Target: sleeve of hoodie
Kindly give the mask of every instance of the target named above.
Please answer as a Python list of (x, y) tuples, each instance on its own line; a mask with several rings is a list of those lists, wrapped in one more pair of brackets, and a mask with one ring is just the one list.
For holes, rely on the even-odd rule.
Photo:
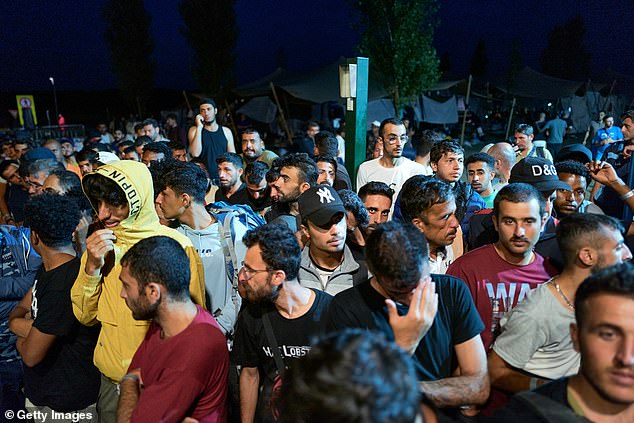
[(91, 326), (98, 323), (97, 316), (99, 299), (102, 291), (102, 275), (92, 276), (85, 273), (85, 268), (87, 257), (86, 253), (83, 253), (81, 260), (80, 270), (76, 280), (71, 289), (71, 300), (74, 315), (80, 323), (87, 326)]
[(193, 301), (206, 309), (208, 308), (205, 302), (204, 272), (201, 260), (198, 254), (192, 245), (190, 245), (184, 248), (190, 260), (190, 270), (191, 274), (190, 283), (190, 294)]

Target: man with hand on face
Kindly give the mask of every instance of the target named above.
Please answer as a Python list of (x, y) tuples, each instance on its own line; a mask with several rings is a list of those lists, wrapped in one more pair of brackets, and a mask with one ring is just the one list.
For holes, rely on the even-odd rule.
[(304, 192), (299, 198), (299, 210), (302, 221), (301, 228), (305, 236), (309, 240), (303, 251), (299, 279), (300, 284), (309, 288), (321, 290), (333, 295), (353, 286), (354, 282), (360, 283), (367, 279), (367, 269), (361, 269), (346, 243), (347, 226), (346, 211), (338, 194), (331, 186), (323, 184), (313, 187)]
[(121, 269), (120, 260), (127, 250), (139, 241), (154, 235), (165, 235), (177, 240), (187, 253), (190, 260), (190, 293), (195, 303), (205, 306), (203, 272), (199, 257), (188, 238), (173, 229), (161, 225), (155, 210), (152, 177), (147, 167), (143, 163), (124, 160), (107, 164), (84, 176), (82, 183), (84, 190), (104, 228), (95, 231), (86, 239), (86, 250), (82, 256), (79, 274), (71, 290), (71, 299), (75, 316), (84, 325), (91, 326), (100, 322), (102, 326), (93, 361), (101, 373), (101, 385), (97, 408), (101, 422), (115, 421), (118, 396), (118, 384), (126, 372), (129, 363), (147, 331), (149, 322), (136, 321), (120, 296), (122, 286), (119, 277)]
[(326, 327), (329, 333), (352, 327), (381, 332), (411, 356), (416, 369), (420, 389), (436, 406), (450, 408), (449, 412), (455, 414), (457, 407), (472, 404), (481, 404), (488, 398), (489, 386), (486, 368), (486, 355), (479, 335), (483, 327), (467, 288), (461, 280), (444, 275), (430, 275), (428, 263), (427, 244), (422, 234), (410, 225), (397, 222), (388, 222), (377, 227), (367, 240), (366, 255), (369, 270), (373, 276), (370, 280), (340, 293), (333, 299), (329, 309)]
[(217, 168), (220, 184), (220, 188), (216, 191), (215, 198), (215, 202), (222, 201), (232, 204), (248, 204), (248, 196), (246, 186), (241, 180), (243, 172), (243, 163), (241, 157), (234, 153), (225, 153), (216, 158)]
[(210, 174), (210, 178), (215, 185), (218, 185), (218, 174), (215, 159), (223, 153), (236, 151), (233, 136), (230, 129), (222, 126), (217, 121), (217, 109), (215, 101), (209, 98), (206, 98), (200, 101), (199, 113), (195, 118), (195, 126), (191, 127), (188, 133), (189, 151), (192, 157), (200, 158), (207, 168)]
[(264, 141), (262, 140), (258, 131), (250, 128), (245, 130), (241, 135), (242, 149), (241, 157), (243, 160), (245, 166), (256, 161), (264, 162), (269, 168), (272, 163), (279, 156), (272, 151), (266, 150)]

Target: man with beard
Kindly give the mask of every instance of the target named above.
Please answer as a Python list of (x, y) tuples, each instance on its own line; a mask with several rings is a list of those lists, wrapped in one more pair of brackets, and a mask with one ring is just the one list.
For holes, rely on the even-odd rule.
[(462, 255), (462, 239), (459, 233), (459, 222), (456, 215), (456, 205), (455, 194), (448, 183), (432, 178), (420, 175), (411, 178), (404, 184), (401, 193), (401, 209), (403, 220), (414, 225), (425, 237), (429, 245), (429, 261), (430, 273), (439, 274), (444, 274), (449, 266), (454, 260)]
[(230, 129), (222, 126), (217, 121), (217, 109), (215, 101), (212, 99), (206, 98), (200, 101), (199, 110), (200, 113), (195, 117), (195, 126), (191, 127), (188, 134), (189, 151), (193, 158), (200, 158), (207, 168), (209, 172), (212, 183), (218, 186), (218, 174), (215, 160), (218, 156), (227, 152), (235, 152), (234, 140)]
[(530, 423), (547, 421), (568, 422), (602, 422), (613, 423), (634, 421), (634, 350), (631, 345), (634, 332), (634, 321), (631, 317), (634, 313), (634, 269), (630, 264), (624, 263), (603, 269), (588, 278), (578, 287), (574, 301), (575, 323), (570, 325), (570, 333), (575, 350), (580, 354), (580, 370), (576, 375), (549, 383), (533, 391), (520, 393), (504, 408), (487, 421), (492, 422), (506, 422), (513, 421)]
[(242, 150), (241, 158), (243, 159), (245, 166), (256, 161), (264, 162), (266, 165), (270, 167), (272, 163), (279, 156), (271, 151), (265, 149), (265, 145), (258, 131), (254, 129), (247, 129), (241, 134)]
[(605, 151), (610, 145), (624, 139), (621, 131), (618, 127), (614, 127), (614, 117), (610, 115), (605, 115), (602, 120), (605, 127), (598, 129), (592, 140), (592, 155), (595, 160), (601, 160)]
[(245, 184), (241, 180), (243, 172), (243, 163), (241, 157), (234, 153), (225, 153), (216, 158), (217, 168), (220, 184), (220, 188), (216, 191), (215, 198), (215, 202), (222, 201), (232, 204), (247, 204), (248, 198)]
[(516, 163), (527, 157), (540, 157), (553, 162), (553, 158), (550, 152), (545, 147), (537, 147), (533, 144), (534, 130), (532, 126), (528, 124), (520, 124), (516, 126), (514, 134), (514, 141), (517, 149), (516, 156)]
[(63, 137), (60, 141), (61, 149), (61, 153), (64, 159), (64, 164), (66, 169), (76, 174), (81, 178), (81, 171), (77, 163), (75, 156), (74, 144), (73, 144), (72, 140)]
[(481, 335), (487, 352), (498, 333), (499, 321), (502, 315), (524, 299), (528, 292), (548, 280), (556, 272), (546, 264), (543, 257), (533, 251), (547, 217), (544, 196), (533, 186), (523, 183), (512, 183), (503, 188), (497, 195), (494, 202), (493, 217), (494, 227), (498, 234), (498, 241), (473, 250), (454, 261), (447, 270), (448, 275), (456, 276), (466, 282), (472, 295), (477, 309), (485, 325), (485, 329)]
[(299, 278), (300, 284), (306, 287), (321, 290), (333, 295), (353, 286), (353, 282), (361, 283), (367, 279), (367, 269), (359, 267), (346, 243), (347, 227), (346, 211), (341, 199), (336, 191), (329, 185), (321, 184), (306, 190), (299, 198), (299, 210), (302, 221), (301, 229), (308, 242), (303, 250)]
[(317, 183), (318, 175), (318, 170), (314, 161), (305, 153), (293, 153), (274, 160), (270, 174), (276, 178), (271, 184), (271, 196), (277, 197), (277, 202), (265, 219), (269, 222), (286, 224), (293, 232), (297, 232), (301, 223), (297, 221), (296, 217), (299, 213), (297, 201), (300, 195), (305, 191)]
[(488, 360), (492, 385), (507, 392), (517, 392), (531, 389), (548, 381), (576, 374), (579, 366), (579, 354), (575, 352), (569, 335), (569, 326), (574, 323), (574, 297), (579, 285), (589, 276), (604, 268), (630, 260), (632, 256), (621, 234), (623, 228), (616, 219), (603, 215), (573, 213), (562, 219), (557, 228), (557, 238), (563, 253), (564, 267), (562, 273), (534, 290), (510, 314), (502, 326), (502, 332), (494, 344)]
[(359, 166), (356, 186), (361, 187), (367, 183), (373, 181), (377, 181), (385, 183), (394, 190), (397, 197), (404, 182), (412, 176), (422, 174), (428, 174), (428, 169), (424, 166), (410, 160), (402, 156), (403, 151), (405, 144), (410, 140), (406, 134), (406, 129), (402, 121), (396, 118), (388, 118), (381, 123), (379, 131), (378, 143), (382, 146), (383, 156), (379, 158), (364, 162)]
[(232, 361), (242, 367), (240, 378), (240, 413), (242, 423), (252, 423), (256, 415), (272, 419), (269, 403), (273, 389), (278, 382), (280, 374), (289, 363), (307, 353), (311, 345), (311, 339), (323, 333), (322, 319), (332, 297), (322, 291), (305, 288), (297, 281), (301, 257), (299, 244), (293, 232), (283, 225), (267, 224), (247, 233), (243, 240), (248, 248), (239, 275), (239, 282), (249, 303), (241, 312), (238, 318)]
[(152, 320), (146, 335), (134, 355), (126, 373), (120, 380), (120, 395), (117, 412), (117, 422), (142, 421), (182, 422), (187, 416), (198, 421), (225, 423), (227, 416), (226, 400), (229, 358), (225, 337), (211, 314), (201, 306), (191, 301), (189, 290), (189, 258), (177, 240), (164, 236), (154, 236), (140, 241), (127, 251), (121, 260), (121, 271), (119, 276), (122, 286), (120, 293), (135, 320)]

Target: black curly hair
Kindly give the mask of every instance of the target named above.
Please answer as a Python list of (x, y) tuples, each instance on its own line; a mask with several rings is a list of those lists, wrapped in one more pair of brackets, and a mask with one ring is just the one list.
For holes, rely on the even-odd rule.
[(25, 216), (25, 220), (24, 224), (37, 234), (41, 241), (47, 246), (51, 248), (59, 248), (69, 246), (72, 242), (72, 235), (78, 224), (80, 219), (80, 212), (79, 207), (76, 201), (69, 197), (46, 192), (39, 195), (32, 196), (26, 204), (24, 210)]

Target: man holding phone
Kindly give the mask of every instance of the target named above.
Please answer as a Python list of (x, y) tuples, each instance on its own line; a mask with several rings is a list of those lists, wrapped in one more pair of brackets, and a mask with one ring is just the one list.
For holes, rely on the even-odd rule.
[(215, 161), (217, 157), (227, 152), (236, 152), (233, 135), (229, 128), (221, 126), (217, 121), (217, 114), (218, 110), (214, 99), (206, 98), (201, 100), (199, 107), (199, 113), (195, 118), (195, 126), (191, 127), (188, 133), (189, 150), (192, 157), (200, 158), (207, 167), (211, 180), (215, 185), (219, 186), (219, 180), (217, 166)]

